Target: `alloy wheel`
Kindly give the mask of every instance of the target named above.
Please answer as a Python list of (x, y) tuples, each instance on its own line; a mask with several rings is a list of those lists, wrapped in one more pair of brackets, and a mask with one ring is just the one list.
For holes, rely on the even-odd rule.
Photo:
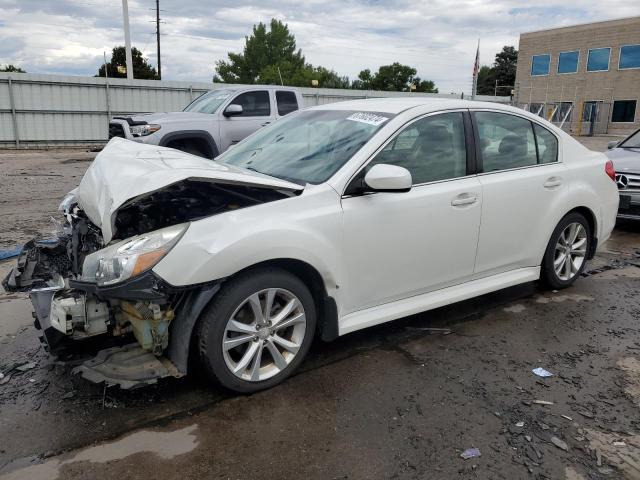
[(290, 291), (279, 288), (268, 288), (254, 293), (241, 302), (227, 321), (222, 342), (224, 360), (230, 371), (236, 376), (244, 380), (256, 382), (268, 379), (284, 370), (296, 356), (302, 345), (306, 328), (305, 312), (301, 301)]
[(585, 261), (587, 250), (587, 231), (581, 223), (575, 222), (570, 224), (562, 231), (555, 246), (554, 265), (555, 273), (560, 280), (565, 281), (571, 280), (580, 270)]

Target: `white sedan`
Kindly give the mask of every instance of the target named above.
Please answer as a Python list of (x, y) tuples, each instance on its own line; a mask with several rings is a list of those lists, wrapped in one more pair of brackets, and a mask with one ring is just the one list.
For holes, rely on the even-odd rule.
[(78, 369), (86, 378), (130, 387), (188, 373), (189, 358), (197, 358), (215, 382), (242, 393), (271, 387), (291, 375), (302, 362), (315, 336), (330, 340), (350, 332), (540, 278), (553, 289), (571, 286), (614, 226), (619, 199), (612, 166), (604, 154), (592, 152), (549, 123), (522, 110), (497, 104), (423, 98), (354, 101), (320, 106), (296, 112), (245, 139), (213, 162), (167, 148), (137, 144), (115, 137), (97, 157), (78, 186), (61, 205), (66, 222), (56, 243), (29, 242), (5, 283), (7, 290), (30, 290), (37, 321), (53, 353), (89, 338), (104, 339), (103, 350)]

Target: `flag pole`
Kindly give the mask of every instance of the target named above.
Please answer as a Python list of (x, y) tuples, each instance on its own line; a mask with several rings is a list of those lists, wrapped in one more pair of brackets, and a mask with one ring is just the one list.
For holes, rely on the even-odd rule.
[(472, 100), (475, 100), (477, 92), (477, 85), (478, 75), (480, 67), (479, 62), (479, 51), (480, 39), (478, 39), (477, 49), (476, 54), (473, 72), (472, 96)]

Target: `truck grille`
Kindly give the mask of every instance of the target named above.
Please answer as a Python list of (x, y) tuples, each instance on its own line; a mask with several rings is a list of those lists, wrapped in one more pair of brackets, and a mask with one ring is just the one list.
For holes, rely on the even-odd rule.
[(109, 139), (113, 138), (114, 137), (120, 137), (124, 138), (125, 136), (124, 130), (122, 125), (118, 123), (110, 123), (109, 126)]

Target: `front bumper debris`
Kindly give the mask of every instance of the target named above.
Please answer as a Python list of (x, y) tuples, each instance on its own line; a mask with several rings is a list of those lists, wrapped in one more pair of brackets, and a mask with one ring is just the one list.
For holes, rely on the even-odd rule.
[(125, 346), (106, 349), (99, 352), (95, 358), (88, 360), (73, 370), (73, 372), (94, 383), (104, 382), (107, 386), (118, 385), (123, 389), (130, 389), (156, 383), (160, 378), (171, 377), (180, 378), (183, 374), (166, 358), (157, 356), (145, 350), (137, 344), (133, 343)]

